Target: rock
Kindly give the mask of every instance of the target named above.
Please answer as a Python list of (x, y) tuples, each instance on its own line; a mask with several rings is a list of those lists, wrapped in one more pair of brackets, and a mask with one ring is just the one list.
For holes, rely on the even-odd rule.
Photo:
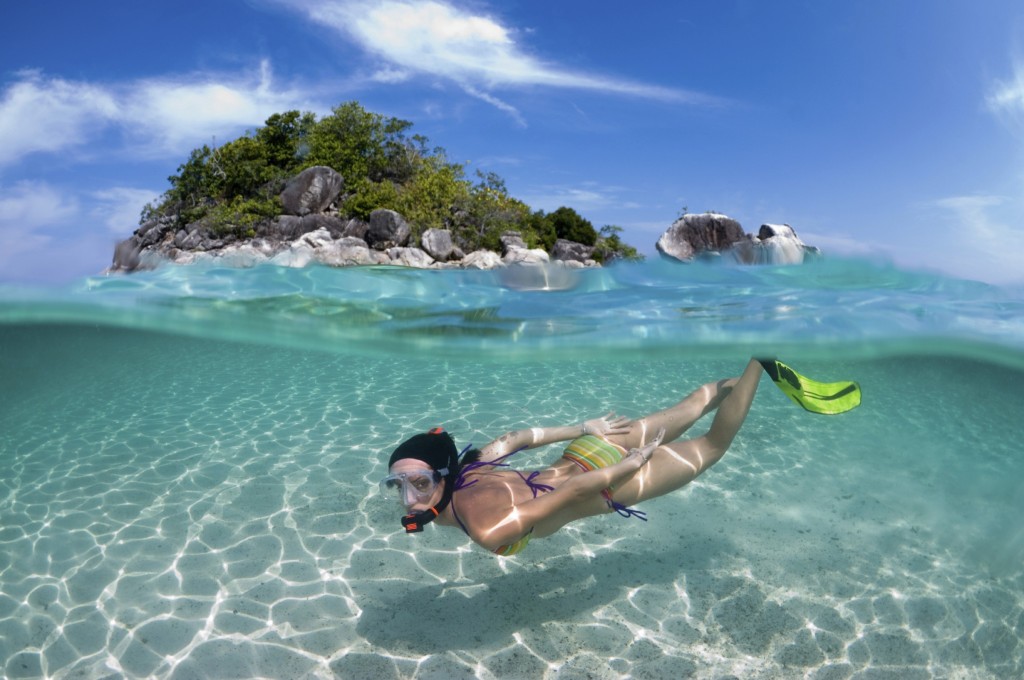
[(451, 233), (447, 230), (439, 229), (428, 229), (421, 237), (421, 245), (423, 250), (436, 261), (443, 262), (448, 261), (452, 254), (454, 249)]
[(387, 255), (390, 260), (390, 264), (404, 266), (419, 268), (429, 268), (434, 262), (433, 258), (425, 252), (418, 248), (394, 247), (387, 250)]
[(390, 261), (385, 254), (374, 251), (361, 239), (353, 237), (343, 237), (328, 244), (317, 251), (315, 255), (316, 261), (326, 265), (335, 266), (351, 266), (385, 264)]
[(478, 250), (472, 252), (464, 257), (461, 262), (462, 267), (468, 269), (476, 269), (487, 270), (497, 268), (503, 266), (503, 262), (497, 253), (487, 250)]
[(122, 241), (116, 245), (111, 267), (108, 271), (120, 271), (129, 272), (134, 271), (140, 267), (140, 255), (141, 247), (136, 236), (132, 236)]
[(365, 241), (367, 233), (369, 229), (369, 224), (362, 220), (355, 218), (351, 218), (346, 224), (341, 234), (342, 237), (354, 237)]
[(775, 237), (789, 238), (799, 240), (795, 231), (790, 225), (786, 224), (781, 225), (769, 224), (761, 224), (757, 238), (763, 241)]
[(231, 267), (244, 268), (252, 267), (269, 259), (277, 252), (261, 239), (255, 239), (250, 242), (235, 246), (228, 246), (220, 252), (218, 260), (222, 265)]
[(555, 260), (572, 261), (583, 263), (590, 259), (595, 248), (563, 239), (557, 239), (552, 250), (551, 259)]
[(260, 229), (260, 235), (273, 239), (282, 241), (295, 239), (306, 233), (303, 229), (303, 218), (291, 215), (281, 215), (274, 218)]
[(734, 244), (747, 238), (739, 222), (724, 215), (711, 213), (685, 215), (671, 225), (659, 239), (656, 245), (658, 251), (668, 257), (687, 262), (692, 261), (696, 256), (705, 251), (721, 251), (729, 249)]
[(273, 239), (285, 241), (295, 239), (305, 234), (322, 229), (326, 230), (336, 237), (342, 236), (347, 228), (347, 222), (334, 215), (319, 214), (309, 214), (301, 217), (292, 215), (280, 215), (261, 225), (258, 232), (261, 236)]
[(374, 249), (384, 251), (390, 248), (406, 246), (411, 235), (411, 229), (402, 216), (393, 210), (378, 209), (371, 212), (369, 228), (366, 233), (366, 242)]
[(334, 241), (330, 233), (327, 229), (319, 229), (306, 234), (298, 242), (307, 244), (314, 249), (318, 249), (331, 246)]
[(510, 231), (508, 232), (504, 232), (500, 237), (500, 241), (502, 248), (502, 255), (503, 257), (508, 254), (510, 250), (517, 249), (526, 249), (527, 245), (523, 240), (521, 234), (515, 231)]
[(731, 252), (732, 257), (737, 261), (744, 264), (757, 264), (784, 265), (801, 264), (809, 257), (821, 254), (817, 248), (804, 244), (790, 225), (762, 224), (757, 237), (751, 237), (746, 241), (735, 244)]
[(165, 236), (173, 227), (173, 222), (170, 220), (161, 219), (157, 220), (150, 220), (139, 227), (135, 232), (135, 236), (137, 236), (140, 247), (144, 248), (155, 245), (163, 240)]
[(546, 251), (541, 249), (512, 248), (502, 257), (502, 261), (507, 265), (516, 264), (530, 265), (545, 264), (549, 262), (550, 258)]
[(175, 240), (176, 247), (183, 250), (207, 250), (201, 246), (204, 242), (204, 236), (201, 230), (197, 228), (189, 232), (179, 242), (177, 238)]
[(288, 181), (280, 197), (286, 215), (300, 216), (322, 212), (336, 200), (344, 185), (343, 177), (329, 166), (315, 166), (306, 169)]

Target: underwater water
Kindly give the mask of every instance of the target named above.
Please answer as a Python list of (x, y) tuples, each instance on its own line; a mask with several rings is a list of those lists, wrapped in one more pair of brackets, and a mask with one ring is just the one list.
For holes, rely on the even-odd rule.
[[(498, 272), (423, 271), (388, 268), (239, 269), (172, 267), (125, 277), (91, 278), (62, 289), (0, 288), (0, 674), (12, 678), (253, 678), (1012, 678), (1024, 676), (1024, 291), (911, 273), (865, 262), (829, 260), (794, 268), (743, 268), (654, 262), (581, 272), (539, 268)], [(806, 414), (763, 378), (748, 419), (722, 462), (678, 492), (641, 504), (649, 522), (609, 515), (582, 520), (506, 559), (474, 546), (459, 530), (434, 526), (409, 537), (398, 523), (399, 510), (376, 492), (391, 449), (410, 435), (442, 424), (460, 444), (482, 444), (511, 429), (578, 423), (611, 410), (634, 417), (668, 406), (705, 382), (739, 374), (750, 355), (775, 355), (817, 380), (858, 380), (864, 404), (839, 417)], [(562, 453), (557, 444), (517, 454), (522, 469), (546, 465)]]

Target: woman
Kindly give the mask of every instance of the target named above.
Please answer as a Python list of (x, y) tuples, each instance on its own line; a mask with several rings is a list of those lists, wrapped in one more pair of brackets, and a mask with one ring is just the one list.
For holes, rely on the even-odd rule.
[[(722, 458), (745, 419), (758, 386), (762, 365), (751, 359), (741, 377), (706, 384), (671, 408), (635, 420), (609, 415), (572, 426), (527, 429), (507, 433), (477, 451), (470, 451), (460, 463), (452, 437), (439, 429), (415, 436), (399, 445), (389, 460), (389, 475), (380, 483), (383, 492), (399, 496), (408, 513), (401, 519), (408, 532), (420, 531), (428, 521), (461, 528), (474, 542), (500, 555), (512, 555), (522, 550), (530, 539), (548, 536), (573, 520), (613, 511), (645, 519), (644, 514), (626, 507), (673, 491), (693, 480)], [(508, 457), (521, 450), (571, 439), (562, 458), (546, 469), (525, 473), (508, 469)], [(700, 437), (675, 441), (701, 417), (717, 409), (710, 430)]]

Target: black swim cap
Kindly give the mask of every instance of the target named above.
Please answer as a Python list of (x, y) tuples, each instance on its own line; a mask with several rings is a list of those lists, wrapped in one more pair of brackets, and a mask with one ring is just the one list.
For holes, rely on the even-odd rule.
[(447, 469), (447, 475), (453, 475), (458, 467), (458, 453), (455, 443), (449, 434), (440, 428), (435, 428), (427, 433), (417, 434), (399, 445), (392, 454), (388, 464), (389, 469), (397, 460), (408, 458), (423, 461), (433, 469), (439, 471)]
[(427, 433), (415, 435), (398, 446), (389, 458), (388, 469), (399, 459), (413, 459), (422, 461), (436, 471), (443, 472), (446, 483), (440, 501), (430, 509), (404, 515), (400, 521), (408, 534), (422, 531), (424, 525), (434, 520), (447, 506), (451, 501), (457, 476), (458, 460), (458, 451), (450, 435), (441, 428), (435, 428)]

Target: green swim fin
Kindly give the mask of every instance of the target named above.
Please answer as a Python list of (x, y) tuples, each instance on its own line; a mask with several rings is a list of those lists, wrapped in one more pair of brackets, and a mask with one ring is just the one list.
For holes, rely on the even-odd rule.
[(806, 410), (813, 413), (833, 415), (843, 413), (859, 406), (861, 402), (861, 390), (858, 383), (850, 381), (824, 383), (812, 380), (797, 373), (788, 366), (774, 359), (758, 360), (769, 376), (784, 394)]

